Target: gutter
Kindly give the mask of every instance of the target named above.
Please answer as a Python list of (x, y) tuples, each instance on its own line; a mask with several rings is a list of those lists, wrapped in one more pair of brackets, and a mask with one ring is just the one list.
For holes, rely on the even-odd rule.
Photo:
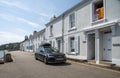
[(90, 27), (84, 28), (81, 30), (78, 31), (86, 31), (98, 29), (111, 26), (115, 25), (120, 22), (120, 19), (116, 19), (118, 20), (115, 20), (108, 22), (96, 25)]
[(66, 34), (64, 34), (64, 36), (77, 33), (81, 32), (85, 32), (93, 30), (100, 29), (106, 27), (113, 26), (117, 24), (118, 23), (120, 23), (120, 19), (116, 19), (118, 20), (115, 20), (108, 22), (96, 25), (87, 27), (79, 30), (78, 31)]

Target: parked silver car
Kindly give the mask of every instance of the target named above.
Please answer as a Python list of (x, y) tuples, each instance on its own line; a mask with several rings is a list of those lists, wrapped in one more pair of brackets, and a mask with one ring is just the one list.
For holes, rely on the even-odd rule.
[(5, 52), (4, 51), (0, 51), (0, 63), (4, 64), (5, 62)]

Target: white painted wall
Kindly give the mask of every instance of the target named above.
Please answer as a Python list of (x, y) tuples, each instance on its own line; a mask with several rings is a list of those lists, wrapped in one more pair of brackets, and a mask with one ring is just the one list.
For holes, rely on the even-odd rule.
[[(47, 23), (46, 30), (46, 38), (47, 42), (53, 41), (52, 42), (52, 46), (56, 48), (58, 48), (57, 42), (57, 38), (63, 37), (62, 36), (62, 17), (57, 18), (55, 21), (48, 22), (50, 23), (48, 25)], [(52, 30), (53, 34), (52, 37), (50, 33), (50, 28), (51, 24), (53, 27), (53, 32)], [(62, 46), (61, 45), (61, 47), (62, 47)]]
[(120, 18), (120, 0), (106, 0), (106, 19), (109, 21), (113, 20), (118, 19)]
[(120, 65), (120, 46), (113, 46), (116, 44), (120, 44), (120, 25), (116, 25), (115, 32), (115, 33), (112, 37), (112, 62), (115, 64)]

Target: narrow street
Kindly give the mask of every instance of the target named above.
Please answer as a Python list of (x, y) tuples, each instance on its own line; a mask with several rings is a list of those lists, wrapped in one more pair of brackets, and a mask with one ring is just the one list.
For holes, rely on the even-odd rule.
[(120, 78), (120, 73), (118, 72), (111, 71), (102, 69), (103, 68), (97, 68), (93, 66), (85, 65), (78, 63), (72, 62), (68, 62), (65, 64), (51, 64), (47, 65), (40, 61), (34, 59), (34, 54), (32, 53), (16, 51), (17, 52), (11, 52), (14, 59), (14, 61), (10, 63), (0, 64), (0, 78)]

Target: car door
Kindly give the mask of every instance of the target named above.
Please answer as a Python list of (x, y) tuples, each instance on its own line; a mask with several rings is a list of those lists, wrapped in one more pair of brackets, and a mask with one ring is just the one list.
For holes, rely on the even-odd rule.
[(40, 47), (39, 57), (41, 61), (42, 60), (43, 62), (44, 56), (45, 55), (44, 52), (45, 54), (44, 49), (43, 47)]
[(35, 53), (35, 57), (38, 59), (39, 59), (39, 55), (40, 49), (38, 48)]

